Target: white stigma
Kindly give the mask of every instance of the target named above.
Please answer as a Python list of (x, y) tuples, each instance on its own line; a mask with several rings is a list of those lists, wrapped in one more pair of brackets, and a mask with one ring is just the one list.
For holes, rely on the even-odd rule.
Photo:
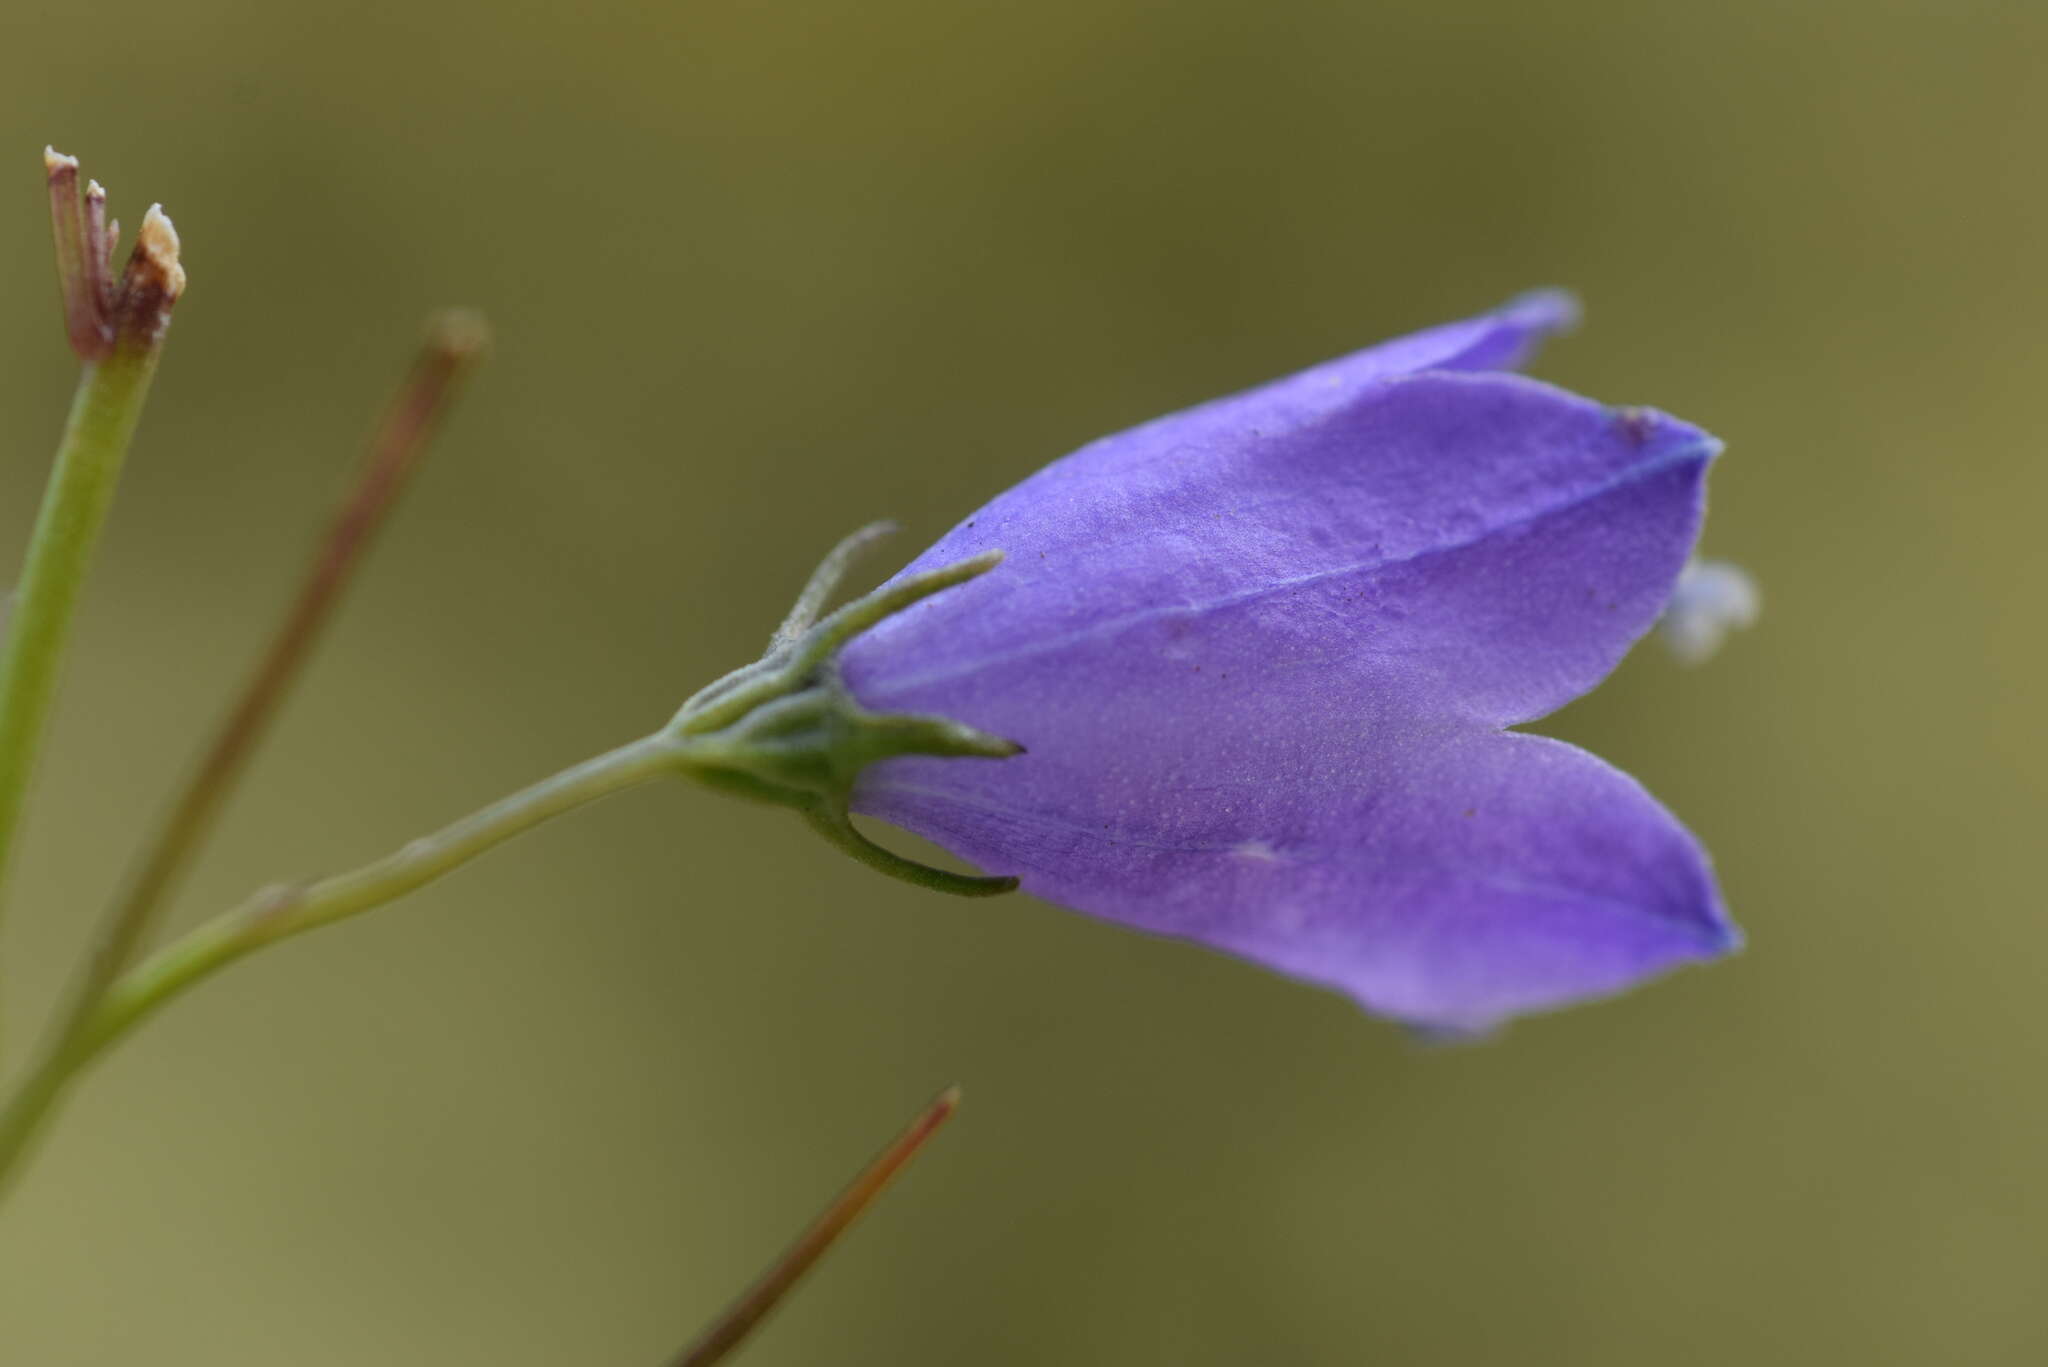
[(1729, 631), (1751, 627), (1761, 614), (1761, 593), (1749, 573), (1728, 562), (1692, 560), (1683, 570), (1657, 627), (1668, 649), (1682, 664), (1699, 665), (1717, 652)]

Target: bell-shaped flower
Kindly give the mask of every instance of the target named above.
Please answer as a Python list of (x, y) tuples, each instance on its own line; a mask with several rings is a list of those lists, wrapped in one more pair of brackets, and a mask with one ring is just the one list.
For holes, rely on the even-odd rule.
[[(1606, 406), (1507, 372), (1572, 317), (1568, 299), (1538, 294), (1485, 316), (1400, 339), (1090, 444), (995, 498), (890, 581), (911, 604), (844, 643), (839, 674), (866, 715), (939, 717), (1022, 745), (1024, 753), (925, 746), (869, 754), (849, 782), (852, 808), (919, 834), (1044, 899), (1140, 930), (1194, 941), (1348, 993), (1370, 1011), (1427, 1029), (1480, 1031), (1510, 1016), (1614, 992), (1676, 966), (1725, 954), (1739, 942), (1698, 842), (1633, 779), (1573, 745), (1516, 731), (1596, 686), (1663, 612), (1698, 535), (1714, 438), (1659, 411)], [(918, 588), (935, 570), (999, 552), (1001, 565), (932, 595)]]

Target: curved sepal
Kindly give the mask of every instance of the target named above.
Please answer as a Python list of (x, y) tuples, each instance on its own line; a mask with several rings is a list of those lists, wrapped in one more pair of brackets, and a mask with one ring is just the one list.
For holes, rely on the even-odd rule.
[(1003, 759), (1023, 752), (1019, 744), (943, 716), (870, 710), (862, 705), (841, 680), (836, 656), (848, 640), (923, 600), (988, 572), (1002, 561), (1002, 551), (990, 551), (890, 583), (826, 615), (822, 610), (857, 553), (891, 529), (877, 522), (844, 539), (814, 572), (762, 659), (723, 678), (687, 701), (668, 727), (695, 778), (738, 796), (797, 809), (825, 839), (872, 868), (920, 886), (964, 896), (989, 896), (1015, 888), (1015, 878), (958, 875), (896, 855), (866, 838), (852, 824), (848, 811), (860, 772), (876, 762), (906, 757)]

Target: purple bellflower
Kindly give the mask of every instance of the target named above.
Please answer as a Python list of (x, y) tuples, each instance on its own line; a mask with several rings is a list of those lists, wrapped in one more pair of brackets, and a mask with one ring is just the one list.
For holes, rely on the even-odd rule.
[[(1405, 337), (1093, 443), (997, 496), (870, 597), (887, 605), (819, 626), (832, 640), (808, 649), (874, 742), (841, 744), (839, 811), (809, 807), (815, 825), (870, 862), (904, 864), (853, 834), (845, 807), (913, 831), (997, 875), (954, 891), (1025, 891), (1144, 932), (1190, 940), (1347, 993), (1371, 1012), (1431, 1031), (1480, 1032), (1512, 1016), (1615, 992), (1676, 966), (1725, 954), (1738, 944), (1700, 844), (1633, 779), (1572, 745), (1508, 729), (1546, 715), (1597, 685), (1664, 611), (1698, 534), (1714, 438), (1653, 409), (1610, 408), (1506, 371), (1574, 317), (1570, 299), (1546, 292), (1487, 315)], [(791, 719), (753, 729), (788, 736), (817, 731), (816, 707), (785, 701)], [(705, 729), (744, 710), (710, 691)], [(734, 780), (776, 800), (794, 778)]]

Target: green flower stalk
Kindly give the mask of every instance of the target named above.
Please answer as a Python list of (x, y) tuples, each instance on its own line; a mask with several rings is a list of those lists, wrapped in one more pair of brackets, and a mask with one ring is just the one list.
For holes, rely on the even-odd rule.
[[(760, 659), (699, 692), (654, 733), (568, 768), (346, 874), (265, 888), (144, 958), (150, 930), (199, 850), (417, 462), (452, 393), (485, 344), (482, 324), (464, 314), (439, 317), (350, 497), (338, 512), (280, 629), (137, 865), (70, 1002), (0, 1104), (0, 1195), (9, 1189), (64, 1098), (98, 1057), (186, 990), (267, 945), (395, 901), (531, 828), (607, 795), (663, 777), (688, 777), (720, 790), (795, 809), (826, 839), (874, 868), (919, 885), (970, 897), (1010, 891), (1014, 878), (966, 876), (910, 861), (868, 841), (849, 817), (854, 786), (868, 765), (907, 756), (999, 760), (1022, 752), (1015, 743), (941, 716), (871, 709), (842, 680), (838, 657), (849, 642), (892, 616), (993, 570), (1003, 557), (994, 549), (901, 577), (835, 611), (826, 610), (854, 556), (888, 528), (878, 523), (847, 538), (817, 570)], [(112, 260), (119, 233), (97, 182), (81, 187), (77, 160), (48, 149), (45, 164), (66, 337), (84, 367), (0, 646), (0, 890), (2, 894), (54, 695), (69, 627), (185, 278), (173, 225), (152, 206), (118, 278)], [(691, 1367), (721, 1361), (746, 1337), (954, 1111), (956, 1088), (937, 1098), (681, 1357)]]
[(0, 657), (0, 893), (4, 891), (20, 820), (46, 724), (75, 607), (159, 358), (173, 308), (186, 287), (178, 236), (159, 206), (150, 208), (118, 283), (111, 268), (119, 226), (106, 220), (104, 191), (94, 182), (80, 195), (77, 160), (50, 150), (45, 155), (61, 295), (69, 340), (84, 366), (23, 568)]
[(101, 1054), (193, 986), (268, 945), (383, 906), (436, 881), (516, 836), (606, 796), (664, 777), (684, 777), (752, 799), (793, 808), (836, 845), (878, 870), (918, 885), (965, 896), (984, 896), (1012, 890), (1014, 879), (967, 876), (922, 865), (875, 845), (855, 830), (847, 813), (853, 784), (867, 764), (905, 755), (997, 760), (1019, 753), (1015, 744), (940, 717), (872, 711), (853, 698), (839, 679), (838, 656), (848, 641), (914, 605), (984, 575), (1001, 561), (993, 552), (894, 581), (822, 617), (818, 614), (840, 579), (853, 549), (874, 537), (873, 529), (857, 533), (821, 566), (761, 660), (700, 691), (657, 731), (551, 776), (355, 870), (306, 883), (268, 887), (167, 944), (83, 999), (55, 1043), (0, 1108), (0, 1193), (6, 1192), (35, 1140), (69, 1089)]
[(285, 617), (156, 834), (137, 861), (126, 891), (111, 914), (76, 1000), (66, 1029), (77, 1030), (103, 991), (143, 946), (152, 926), (199, 853), (237, 783), (307, 663), (377, 535), (425, 455), (434, 432), (459, 389), (488, 347), (489, 329), (479, 315), (451, 309), (430, 317), (420, 350), (378, 430), (354, 488), (338, 508)]

